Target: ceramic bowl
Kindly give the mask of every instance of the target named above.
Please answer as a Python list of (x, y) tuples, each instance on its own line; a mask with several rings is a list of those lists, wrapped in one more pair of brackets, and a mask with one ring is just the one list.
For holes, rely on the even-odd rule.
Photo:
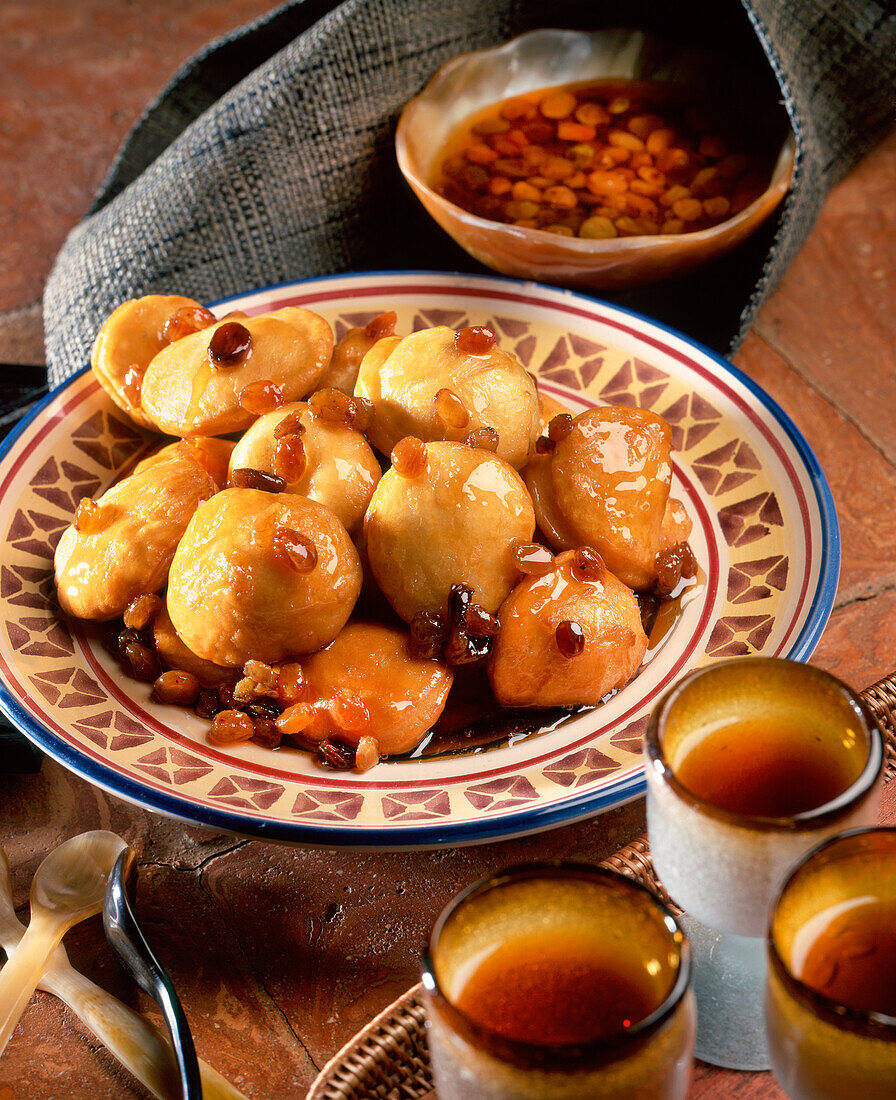
[(687, 91), (694, 102), (741, 101), (755, 114), (750, 84), (727, 59), (700, 51), (675, 49), (638, 31), (619, 29), (588, 33), (545, 29), (528, 33), (497, 47), (465, 54), (443, 65), (420, 94), (401, 113), (395, 140), (399, 169), (434, 220), (477, 260), (501, 273), (567, 286), (618, 289), (679, 275), (729, 252), (756, 230), (777, 208), (790, 186), (796, 148), (791, 135), (783, 136), (778, 118), (772, 121), (773, 145), (783, 140), (768, 189), (750, 205), (717, 226), (685, 234), (623, 237), (601, 240), (573, 238), (483, 219), (448, 201), (429, 186), (449, 134), (468, 116), (494, 102), (540, 88), (582, 81), (635, 79), (664, 98)]

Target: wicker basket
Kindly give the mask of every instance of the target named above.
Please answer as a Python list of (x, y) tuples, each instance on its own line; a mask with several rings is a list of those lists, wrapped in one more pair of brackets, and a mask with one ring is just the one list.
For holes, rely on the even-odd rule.
[[(352, 1039), (326, 1064), (311, 1088), (306, 1100), (421, 1100), (429, 1096), (435, 1100), (425, 1037), (425, 1017), (419, 983), (387, 1008)], [(896, 774), (896, 677), (895, 673), (862, 692), (862, 697), (878, 721), (884, 734), (886, 747), (886, 782)], [(669, 903), (669, 899), (653, 870), (646, 836), (641, 836), (602, 863), (651, 887)]]

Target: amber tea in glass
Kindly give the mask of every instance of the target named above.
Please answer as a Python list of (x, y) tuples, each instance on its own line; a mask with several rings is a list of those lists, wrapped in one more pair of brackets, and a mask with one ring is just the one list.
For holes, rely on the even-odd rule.
[(686, 911), (681, 921), (693, 945), (699, 1021), (696, 1053), (707, 1061), (739, 1069), (769, 1068), (762, 1016), (767, 913), (774, 893), (789, 868), (813, 845), (836, 832), (876, 822), (883, 770), (883, 745), (879, 730), (858, 696), (836, 678), (812, 666), (782, 659), (750, 657), (702, 668), (685, 677), (661, 700), (645, 736), (648, 830), (655, 870), (673, 899)]
[(792, 1100), (882, 1100), (896, 1096), (896, 828), (851, 831), (830, 839), (810, 852), (789, 875), (774, 906), (768, 940), (769, 959), (766, 1010), (769, 1049), (774, 1072)]
[(670, 913), (653, 894), (619, 874), (581, 864), (548, 864), (517, 868), (477, 884), (454, 901), (437, 921), (424, 963), (431, 1054), (440, 1100), (561, 1100), (585, 1100), (624, 1095), (642, 1100), (684, 1097), (689, 1083), (694, 1025), (692, 1001), (688, 993), (689, 962), (686, 942)]

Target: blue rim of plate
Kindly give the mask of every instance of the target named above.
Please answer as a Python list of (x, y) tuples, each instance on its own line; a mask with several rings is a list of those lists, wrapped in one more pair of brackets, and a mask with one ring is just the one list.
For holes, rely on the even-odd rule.
[[(515, 814), (468, 823), (449, 823), (391, 828), (333, 829), (245, 816), (197, 804), (136, 783), (112, 768), (85, 757), (60, 740), (21, 706), (4, 680), (0, 679), (0, 710), (32, 743), (71, 771), (104, 790), (135, 805), (186, 822), (241, 835), (310, 846), (365, 849), (416, 849), (446, 845), (460, 846), (524, 836), (573, 823), (627, 803), (643, 794), (647, 784), (642, 772), (623, 778), (598, 792), (584, 792), (544, 807), (530, 807)], [(500, 284), (563, 295), (608, 309), (686, 343), (744, 386), (777, 423), (798, 454), (813, 490), (822, 531), (818, 581), (801, 630), (782, 656), (797, 661), (808, 661), (830, 617), (838, 584), (841, 554), (839, 525), (831, 489), (816, 456), (793, 420), (763, 388), (721, 355), (683, 333), (644, 314), (583, 293), (541, 283), (498, 276), (445, 271), (395, 269), (349, 272), (281, 282), (227, 296), (208, 303), (210, 309), (254, 294), (354, 277), (412, 277), (457, 278), (469, 283)], [(0, 444), (0, 469), (18, 439), (60, 393), (91, 369), (89, 364), (55, 387)]]

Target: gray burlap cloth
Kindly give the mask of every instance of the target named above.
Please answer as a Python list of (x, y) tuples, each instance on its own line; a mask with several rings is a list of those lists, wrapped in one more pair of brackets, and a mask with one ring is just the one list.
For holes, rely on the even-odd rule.
[(781, 276), (811, 227), (827, 190), (889, 128), (896, 75), (896, 7), (893, 0), (743, 0), (681, 0), (677, 2), (577, 0), (294, 0), (209, 47), (183, 68), (132, 130), (88, 216), (73, 230), (60, 253), (45, 290), (45, 322), (50, 379), (56, 384), (85, 364), (95, 332), (109, 312), (125, 298), (152, 292), (183, 293), (206, 301), (273, 283), (348, 270), (397, 268), (483, 271), (429, 220), (397, 173), (392, 142), (400, 108), (418, 92), (441, 63), (466, 50), (485, 47), (539, 26), (593, 28), (623, 24), (647, 29), (675, 42), (726, 50), (754, 72), (757, 86), (770, 83), (785, 107), (798, 144), (792, 191), (775, 219), (730, 257), (692, 276), (615, 297), (722, 349), (736, 345), (761, 302)]

